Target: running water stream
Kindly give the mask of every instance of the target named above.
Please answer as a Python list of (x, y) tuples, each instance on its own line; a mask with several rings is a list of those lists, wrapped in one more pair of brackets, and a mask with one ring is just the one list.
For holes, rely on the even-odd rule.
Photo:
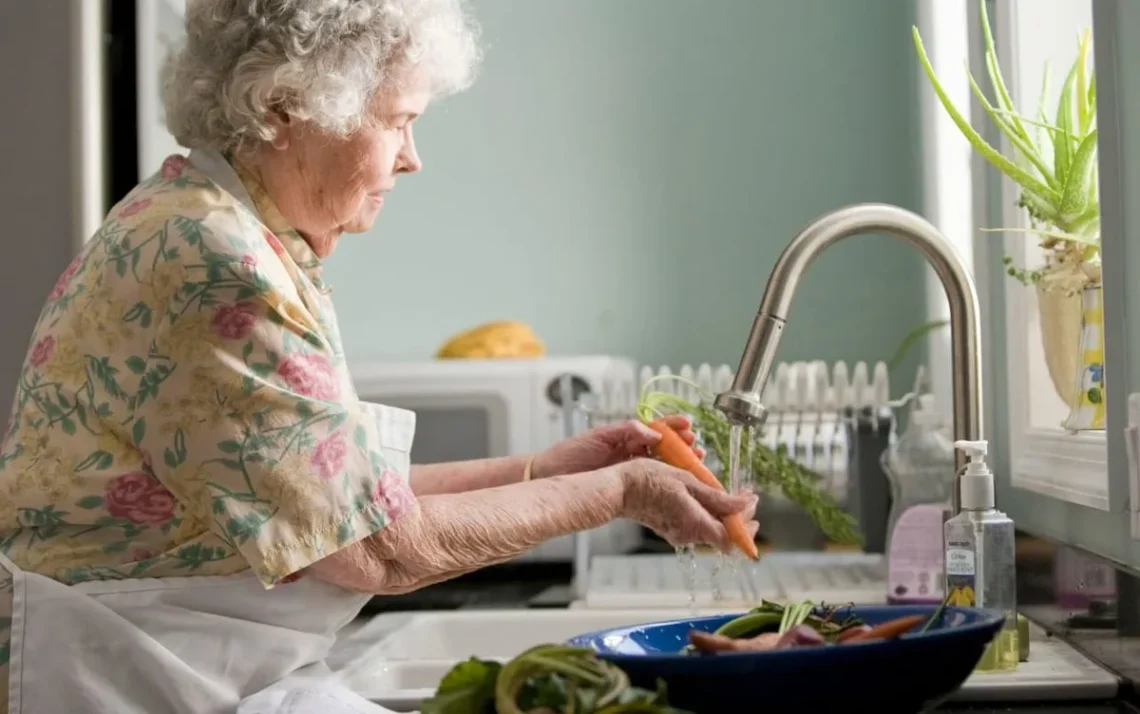
[[(728, 463), (721, 463), (722, 473), (727, 474), (726, 490), (732, 493), (743, 491), (756, 492), (755, 474), (752, 467), (753, 459), (754, 435), (750, 428), (733, 425), (729, 431)], [(746, 576), (742, 569), (743, 554), (734, 549), (730, 554), (719, 554), (711, 569), (709, 586), (714, 604), (726, 600), (721, 584), (721, 574), (727, 571), (736, 585), (741, 596), (747, 600), (750, 606), (758, 601), (759, 595), (752, 586), (752, 580)], [(677, 549), (679, 564), (688, 593), (688, 605), (691, 613), (696, 616), (698, 603), (699, 573), (695, 550), (691, 545)]]

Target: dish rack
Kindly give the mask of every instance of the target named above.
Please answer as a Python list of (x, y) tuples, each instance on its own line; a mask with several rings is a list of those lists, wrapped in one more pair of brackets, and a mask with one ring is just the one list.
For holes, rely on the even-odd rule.
[[(878, 469), (878, 458), (893, 436), (893, 408), (903, 402), (891, 402), (888, 370), (886, 364), (812, 362), (778, 363), (761, 395), (769, 414), (760, 440), (771, 449), (783, 448), (790, 457), (822, 476), (822, 487), (853, 512), (862, 512), (863, 526), (886, 522), (887, 487), (885, 477), (869, 494), (864, 476), (854, 485), (851, 476), (866, 468)], [(836, 572), (843, 583), (833, 583), (831, 601), (876, 601), (885, 591), (882, 555), (830, 554), (828, 558), (792, 563), (771, 555), (728, 578), (732, 565), (720, 566), (713, 556), (697, 556), (697, 600), (709, 604), (732, 599), (755, 601), (754, 595), (776, 599), (808, 593), (802, 583), (825, 584)], [(680, 585), (681, 568), (676, 556), (627, 555), (590, 557), (588, 534), (575, 536), (573, 595), (580, 605), (628, 607), (637, 602), (685, 606), (676, 598), (690, 589)], [(695, 367), (641, 366), (637, 386), (604, 384), (598, 393), (581, 393), (575, 399), (568, 375), (563, 384), (563, 422), (566, 438), (589, 428), (635, 418), (640, 385), (657, 376), (654, 390), (672, 393), (688, 401), (699, 402), (702, 393), (718, 393), (730, 388), (735, 373), (728, 365)], [(779, 523), (778, 529), (815, 528), (780, 493), (763, 495), (764, 520)], [(721, 467), (711, 453), (708, 462), (714, 470)]]

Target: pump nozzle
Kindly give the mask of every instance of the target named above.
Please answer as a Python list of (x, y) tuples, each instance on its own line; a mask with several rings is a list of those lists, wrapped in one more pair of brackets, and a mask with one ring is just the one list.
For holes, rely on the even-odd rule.
[(962, 450), (968, 455), (971, 462), (984, 462), (984, 458), (988, 453), (988, 442), (984, 440), (976, 441), (959, 440), (954, 442), (955, 448)]
[(961, 485), (961, 503), (963, 509), (986, 509), (994, 507), (994, 494), (993, 475), (985, 462), (985, 457), (988, 452), (988, 442), (983, 440), (975, 441), (960, 440), (954, 443), (955, 447), (965, 452), (969, 456), (969, 461), (962, 476)]

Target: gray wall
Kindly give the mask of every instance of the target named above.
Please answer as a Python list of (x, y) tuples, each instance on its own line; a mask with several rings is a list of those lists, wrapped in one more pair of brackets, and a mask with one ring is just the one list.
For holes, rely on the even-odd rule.
[(0, 429), (7, 418), (15, 383), (33, 326), (51, 286), (72, 257), (79, 218), (73, 201), (75, 136), (72, 127), (73, 98), (71, 65), (73, 16), (72, 3), (67, 0), (41, 0), (37, 2), (0, 1), (0, 86), (4, 87), (5, 101), (0, 116), (0, 210), (4, 223), (0, 238), (0, 401)]
[[(488, 319), (513, 318), (530, 322), (555, 354), (613, 352), (656, 363), (736, 362), (775, 257), (797, 231), (821, 213), (855, 201), (885, 201), (918, 208), (920, 171), (916, 64), (910, 29), (915, 20), (913, 0), (703, 0), (473, 0), (489, 46), (482, 75), (474, 88), (429, 110), (417, 130), (425, 172), (401, 180), (372, 233), (343, 239), (329, 271), (350, 357), (356, 360), (427, 358), (448, 335)], [(924, 320), (922, 274), (910, 249), (884, 237), (867, 237), (840, 245), (815, 265), (794, 305), (782, 352), (784, 358), (885, 359), (905, 333)]]

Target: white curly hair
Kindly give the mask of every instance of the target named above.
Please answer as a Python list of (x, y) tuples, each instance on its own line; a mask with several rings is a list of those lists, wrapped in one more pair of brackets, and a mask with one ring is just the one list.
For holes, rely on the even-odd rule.
[(163, 101), (167, 128), (181, 145), (191, 148), (211, 148), (225, 151), (254, 140), (269, 141), (275, 136), (268, 118), (269, 111), (280, 110), (338, 136), (348, 135), (360, 127), (371, 99), (381, 90), (393, 88), (412, 73), (436, 97), (461, 91), (471, 84), (479, 60), (478, 27), (465, 11), (463, 0), (187, 0), (184, 45), (168, 59), (164, 72)]

